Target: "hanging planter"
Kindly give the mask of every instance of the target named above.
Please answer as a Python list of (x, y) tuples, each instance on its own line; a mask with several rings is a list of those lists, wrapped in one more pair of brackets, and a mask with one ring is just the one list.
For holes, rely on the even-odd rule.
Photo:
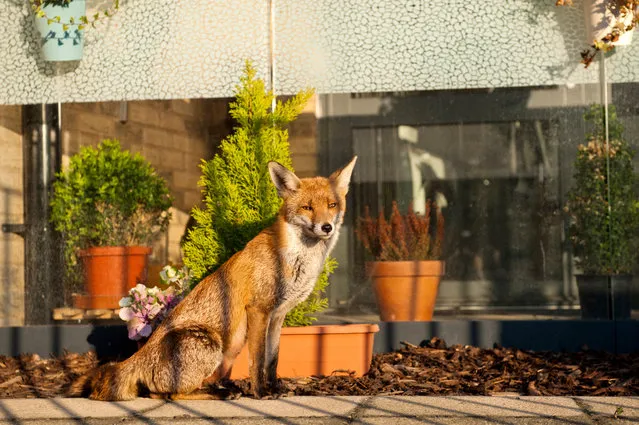
[(587, 36), (587, 42), (592, 43), (596, 43), (604, 40), (612, 46), (622, 46), (630, 44), (632, 40), (634, 26), (633, 21), (635, 14), (626, 4), (631, 3), (624, 0), (584, 0), (584, 14), (586, 22)]
[(43, 59), (47, 61), (72, 61), (79, 60), (83, 57), (84, 37), (86, 25), (94, 26), (102, 17), (112, 17), (119, 8), (119, 0), (114, 0), (111, 7), (93, 14), (90, 19), (86, 15), (86, 0), (29, 0), (35, 17), (35, 24), (41, 44), (41, 51)]
[[(81, 24), (80, 18), (86, 14), (86, 4), (85, 0), (75, 0), (64, 6), (51, 4), (43, 6), (41, 10), (44, 13), (35, 16), (35, 24), (40, 36), (42, 57), (45, 61), (66, 61), (79, 60), (82, 58), (84, 42), (84, 30)], [(67, 24), (67, 22), (77, 22), (77, 24)], [(54, 18), (49, 18), (46, 16), (54, 16)]]
[[(631, 43), (635, 26), (639, 20), (639, 0), (584, 0), (584, 13), (587, 35), (587, 41), (591, 46), (581, 52), (582, 62), (586, 68), (591, 64), (599, 51), (608, 52), (616, 46), (623, 46)], [(557, 0), (556, 5), (560, 6), (573, 4), (572, 0)]]

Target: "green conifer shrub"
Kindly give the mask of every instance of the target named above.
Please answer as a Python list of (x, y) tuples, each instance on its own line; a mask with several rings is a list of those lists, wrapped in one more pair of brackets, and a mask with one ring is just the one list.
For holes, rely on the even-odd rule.
[[(194, 208), (192, 212), (195, 224), (188, 232), (183, 244), (184, 263), (190, 268), (197, 281), (215, 270), (234, 254), (239, 251), (262, 230), (274, 222), (282, 202), (270, 179), (267, 165), (272, 159), (292, 170), (292, 164), (289, 147), (287, 125), (297, 118), (312, 95), (310, 90), (302, 91), (285, 102), (278, 101), (275, 111), (270, 110), (274, 94), (265, 89), (264, 81), (256, 77), (256, 69), (247, 62), (245, 73), (236, 89), (235, 101), (230, 104), (230, 115), (236, 122), (233, 133), (223, 140), (218, 153), (210, 160), (201, 162), (202, 175), (199, 184), (202, 188), (204, 208)], [(284, 326), (307, 326), (317, 319), (311, 315), (326, 308), (329, 304), (323, 294), (328, 282), (328, 276), (336, 266), (336, 260), (329, 258), (312, 294), (288, 314)]]

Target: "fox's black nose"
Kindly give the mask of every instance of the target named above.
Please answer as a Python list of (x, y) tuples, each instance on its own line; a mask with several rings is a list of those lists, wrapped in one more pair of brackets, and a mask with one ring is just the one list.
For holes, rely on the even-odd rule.
[(327, 223), (321, 226), (321, 230), (328, 234), (329, 233), (333, 230), (332, 225)]

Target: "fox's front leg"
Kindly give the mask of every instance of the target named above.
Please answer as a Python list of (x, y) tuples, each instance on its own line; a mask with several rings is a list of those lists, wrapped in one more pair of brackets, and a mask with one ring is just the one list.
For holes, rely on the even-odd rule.
[(277, 370), (279, 354), (281, 331), (286, 314), (279, 312), (275, 312), (271, 317), (269, 324), (266, 345), (266, 380), (268, 388), (271, 392), (278, 392), (279, 390), (277, 375)]
[(265, 374), (266, 348), (266, 341), (270, 315), (259, 308), (249, 307), (247, 310), (248, 330), (249, 370), (252, 392), (256, 398), (262, 398), (267, 394)]

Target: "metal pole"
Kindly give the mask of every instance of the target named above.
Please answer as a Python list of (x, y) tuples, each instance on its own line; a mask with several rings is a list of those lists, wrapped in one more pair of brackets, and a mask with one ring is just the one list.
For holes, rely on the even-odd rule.
[(57, 104), (23, 105), (23, 141), (25, 244), (25, 321), (26, 325), (44, 324), (52, 322), (52, 309), (61, 306), (64, 300), (61, 239), (51, 226), (49, 202), (55, 173), (60, 170), (61, 158), (60, 129), (61, 125), (61, 105)]

